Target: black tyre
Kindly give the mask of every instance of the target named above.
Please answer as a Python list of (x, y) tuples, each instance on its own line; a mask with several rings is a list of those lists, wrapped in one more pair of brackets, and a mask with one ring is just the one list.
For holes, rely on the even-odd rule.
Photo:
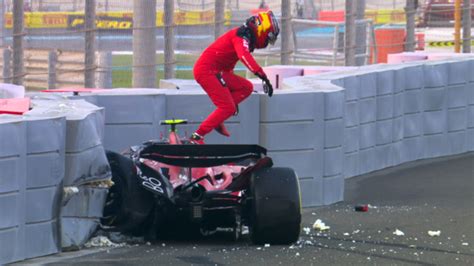
[(296, 242), (299, 236), (301, 224), (301, 206), (299, 186), (296, 174), (291, 168), (264, 168), (254, 173), (251, 178), (250, 191), (251, 196), (250, 217), (250, 236), (253, 243), (258, 244), (288, 244)]
[(127, 233), (140, 234), (138, 232), (146, 229), (141, 225), (149, 215), (153, 207), (154, 200), (152, 194), (141, 187), (138, 177), (135, 172), (134, 166), (131, 159), (114, 152), (107, 151), (107, 156), (112, 172), (112, 180), (114, 184), (109, 191), (104, 209), (102, 224), (107, 226), (111, 226), (120, 231)]

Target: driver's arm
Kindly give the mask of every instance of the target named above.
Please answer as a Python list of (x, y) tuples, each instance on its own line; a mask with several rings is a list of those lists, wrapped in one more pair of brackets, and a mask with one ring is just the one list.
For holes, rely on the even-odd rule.
[(232, 42), (235, 50), (239, 59), (249, 70), (260, 78), (262, 79), (266, 78), (266, 75), (262, 68), (256, 61), (252, 55), (250, 54), (249, 47), (249, 43), (247, 39), (237, 36), (233, 38)]

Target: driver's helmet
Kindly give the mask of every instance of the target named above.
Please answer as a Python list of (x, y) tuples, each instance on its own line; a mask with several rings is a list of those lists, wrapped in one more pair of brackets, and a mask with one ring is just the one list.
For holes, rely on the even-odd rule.
[(269, 43), (273, 45), (276, 41), (280, 31), (278, 22), (272, 11), (267, 11), (263, 12), (259, 12), (258, 14), (251, 17), (246, 21), (246, 26), (250, 28), (253, 32), (256, 40), (255, 47), (259, 49), (267, 47)]

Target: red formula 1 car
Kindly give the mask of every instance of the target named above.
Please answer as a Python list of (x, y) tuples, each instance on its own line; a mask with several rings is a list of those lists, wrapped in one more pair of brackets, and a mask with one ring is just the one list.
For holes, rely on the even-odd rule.
[(266, 149), (257, 145), (195, 145), (180, 139), (176, 132), (176, 125), (186, 123), (186, 120), (167, 120), (160, 123), (172, 126), (167, 141), (150, 141), (138, 146), (133, 147), (125, 154), (110, 152), (106, 153), (112, 169), (114, 183), (109, 192), (104, 212), (103, 224), (124, 232), (141, 232), (152, 238), (172, 237), (178, 233), (207, 235), (219, 228), (225, 228), (232, 233), (234, 240), (241, 236), (243, 226), (248, 226), (252, 243), (287, 244), (297, 241), (300, 232), (301, 216), (300, 190), (296, 173), (290, 168), (273, 167), (272, 159), (266, 156)]

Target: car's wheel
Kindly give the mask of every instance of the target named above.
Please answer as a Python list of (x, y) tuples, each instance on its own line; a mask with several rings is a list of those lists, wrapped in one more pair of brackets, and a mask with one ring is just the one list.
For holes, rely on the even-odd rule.
[(289, 244), (297, 241), (299, 236), (301, 224), (301, 206), (299, 186), (296, 174), (291, 168), (265, 168), (257, 171), (251, 176), (250, 193), (250, 219), (249, 224), (251, 241), (256, 244)]
[(149, 216), (153, 206), (153, 195), (149, 192), (141, 187), (131, 159), (117, 153), (108, 151), (107, 156), (112, 172), (112, 180), (114, 184), (110, 189), (107, 197), (102, 220), (101, 221), (103, 225), (110, 226), (120, 231), (127, 233), (134, 233), (145, 229), (142, 225), (146, 218)]

